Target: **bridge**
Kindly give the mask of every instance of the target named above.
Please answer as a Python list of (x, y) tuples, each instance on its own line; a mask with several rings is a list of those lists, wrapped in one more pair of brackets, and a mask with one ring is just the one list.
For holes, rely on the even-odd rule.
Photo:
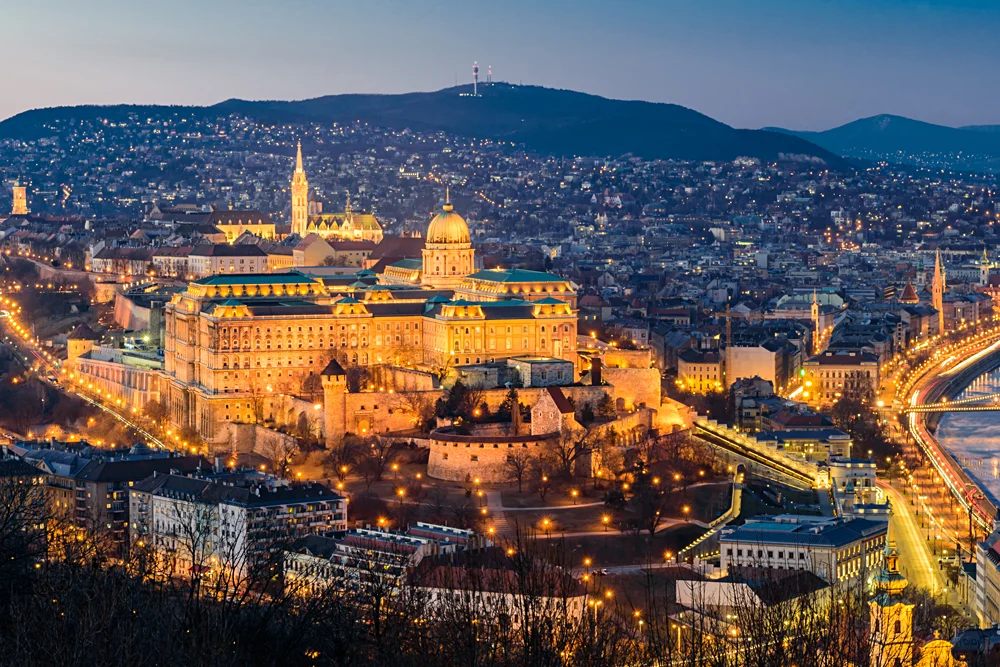
[(920, 404), (913, 404), (904, 408), (904, 412), (911, 413), (954, 412), (1000, 411), (1000, 393), (981, 395), (960, 399), (950, 400), (946, 398), (934, 403)]
[(812, 462), (789, 456), (775, 446), (760, 443), (755, 439), (710, 419), (695, 418), (692, 428), (692, 435), (713, 448), (725, 453), (736, 465), (744, 465), (747, 472), (794, 488), (805, 490), (828, 487), (829, 483), (828, 473)]

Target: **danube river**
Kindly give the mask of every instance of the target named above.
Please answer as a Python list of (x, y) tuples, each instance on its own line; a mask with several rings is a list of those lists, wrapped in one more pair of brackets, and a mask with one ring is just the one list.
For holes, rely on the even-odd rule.
[[(996, 505), (1000, 507), (1000, 410), (979, 412), (953, 412), (942, 415), (936, 433), (936, 438), (958, 461)], [(956, 398), (964, 398), (987, 394), (1000, 393), (1000, 370), (994, 370), (978, 378)]]

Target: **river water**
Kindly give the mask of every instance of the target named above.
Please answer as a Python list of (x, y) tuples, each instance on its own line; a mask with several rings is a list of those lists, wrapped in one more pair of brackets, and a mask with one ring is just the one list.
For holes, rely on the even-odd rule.
[[(1000, 507), (1000, 410), (979, 412), (950, 412), (942, 415), (936, 433), (936, 438), (958, 461), (996, 505)], [(1000, 368), (980, 376), (956, 398), (965, 398), (979, 395), (1000, 393)]]

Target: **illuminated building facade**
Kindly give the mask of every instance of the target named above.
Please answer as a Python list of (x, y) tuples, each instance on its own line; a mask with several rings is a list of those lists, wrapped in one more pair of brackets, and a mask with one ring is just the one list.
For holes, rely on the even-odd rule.
[[(464, 220), (446, 207), (451, 235), (437, 236), (430, 266), (449, 266), (448, 272), (424, 274), (420, 284), (386, 284), (370, 271), (334, 276), (302, 272), (213, 275), (193, 282), (166, 306), (165, 394), (174, 424), (193, 427), (208, 440), (216, 436), (218, 424), (233, 421), (253, 423), (269, 419), (271, 396), (316, 394), (322, 391), (320, 373), (333, 359), (343, 366), (401, 365), (446, 374), (455, 366), (526, 356), (554, 357), (577, 363), (575, 295), (564, 280), (538, 272), (480, 272), (472, 292), (455, 289), (471, 272), (474, 257)], [(450, 272), (451, 260), (464, 261), (462, 271)], [(430, 225), (442, 222), (440, 214)]]

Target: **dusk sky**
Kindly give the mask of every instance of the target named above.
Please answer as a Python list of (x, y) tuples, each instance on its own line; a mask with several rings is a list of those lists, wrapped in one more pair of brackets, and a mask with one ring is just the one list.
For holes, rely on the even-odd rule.
[(0, 1), (5, 47), (0, 119), (34, 107), (94, 103), (210, 104), (232, 97), (252, 99), (298, 99), (338, 93), (433, 90), (471, 80), (472, 61), (493, 66), (495, 79), (572, 89), (612, 97), (678, 103), (739, 127), (778, 125), (799, 129), (824, 129), (865, 116), (888, 112), (949, 125), (1000, 123), (1000, 2), (995, 1), (805, 0), (617, 0), (509, 0), (505, 2), (381, 0), (160, 0), (147, 2), (56, 0)]

